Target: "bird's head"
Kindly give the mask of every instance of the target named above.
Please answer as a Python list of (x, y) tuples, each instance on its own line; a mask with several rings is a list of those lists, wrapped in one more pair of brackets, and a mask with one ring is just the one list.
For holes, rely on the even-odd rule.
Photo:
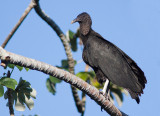
[(83, 35), (87, 35), (89, 32), (91, 28), (92, 22), (91, 18), (88, 13), (84, 12), (80, 14), (70, 23), (72, 24), (76, 22), (78, 22), (80, 25), (80, 31)]

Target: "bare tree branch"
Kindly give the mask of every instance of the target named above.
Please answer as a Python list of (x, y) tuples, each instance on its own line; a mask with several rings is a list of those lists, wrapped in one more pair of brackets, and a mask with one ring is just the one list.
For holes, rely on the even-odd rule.
[(13, 29), (11, 31), (1, 46), (4, 48), (5, 48), (5, 47), (11, 38), (19, 27), (22, 23), (31, 10), (35, 5), (34, 1), (32, 0), (31, 1), (29, 5), (22, 15), (20, 19)]
[[(69, 67), (69, 72), (73, 74), (74, 74), (74, 60), (72, 55), (71, 48), (69, 44), (69, 41), (64, 34), (60, 28), (49, 16), (44, 13), (40, 7), (39, 2), (39, 0), (34, 0), (36, 4), (36, 6), (34, 7), (37, 14), (49, 25), (50, 25), (53, 30), (54, 30), (61, 40), (65, 49), (66, 54), (67, 56)], [(85, 101), (82, 105), (82, 102), (79, 97), (78, 94), (77, 89), (75, 87), (71, 86), (73, 97), (77, 108), (80, 113), (82, 113), (86, 110), (84, 110), (85, 104), (84, 105)]]
[(8, 62), (9, 63), (10, 63), (21, 66), (30, 68), (31, 69), (39, 71), (44, 73), (55, 77), (59, 79), (63, 80), (68, 83), (81, 90), (86, 94), (98, 104), (107, 112), (111, 115), (114, 116), (125, 116), (125, 114), (119, 111), (109, 100), (105, 99), (105, 97), (101, 94), (99, 94), (99, 90), (89, 84), (81, 79), (70, 73), (61, 69), (59, 69), (56, 67), (50, 65), (46, 63), (41, 62), (36, 60), (25, 57), (8, 52), (1, 47), (0, 48), (0, 59), (3, 61), (7, 60)]

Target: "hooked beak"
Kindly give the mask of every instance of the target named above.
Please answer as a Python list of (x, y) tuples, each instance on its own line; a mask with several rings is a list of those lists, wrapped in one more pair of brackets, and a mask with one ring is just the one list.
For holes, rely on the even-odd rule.
[(72, 24), (76, 22), (77, 22), (77, 18), (75, 19), (70, 23)]

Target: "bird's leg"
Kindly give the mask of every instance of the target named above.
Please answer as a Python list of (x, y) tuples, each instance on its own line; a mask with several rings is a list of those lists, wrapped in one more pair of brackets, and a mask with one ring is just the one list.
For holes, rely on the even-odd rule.
[(110, 91), (109, 86), (106, 93), (107, 93), (107, 98), (110, 102)]
[[(107, 78), (106, 81), (102, 91), (99, 92), (103, 95), (104, 95), (106, 99), (110, 100), (110, 95), (109, 84), (109, 80)], [(103, 108), (101, 106), (101, 112)], [(106, 95), (107, 96), (105, 96), (105, 95)]]
[(104, 96), (107, 92), (108, 95), (108, 90), (109, 90), (108, 86), (109, 84), (109, 80), (107, 78), (106, 81), (102, 91), (102, 93)]
[(102, 90), (101, 92), (100, 90), (100, 94), (104, 95), (106, 98), (106, 99), (110, 100), (110, 96), (109, 85), (109, 80), (107, 78), (104, 86)]

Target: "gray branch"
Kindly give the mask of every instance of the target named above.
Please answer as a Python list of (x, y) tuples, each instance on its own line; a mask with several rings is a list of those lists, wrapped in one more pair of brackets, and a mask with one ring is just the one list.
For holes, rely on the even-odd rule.
[(55, 67), (50, 65), (43, 62), (37, 61), (37, 60), (25, 57), (12, 53), (8, 52), (1, 47), (0, 48), (0, 58), (2, 61), (6, 61), (13, 64), (25, 67), (42, 72), (49, 75), (53, 76), (59, 79), (63, 80), (68, 83), (79, 89), (85, 93), (98, 104), (107, 112), (111, 115), (114, 116), (125, 116), (125, 114), (119, 111), (109, 100), (105, 99), (105, 97), (101, 94), (99, 94), (99, 90), (89, 84), (81, 79), (70, 73), (61, 69), (59, 69)]
[[(45, 13), (40, 7), (39, 2), (39, 0), (33, 0), (36, 4), (36, 6), (34, 8), (36, 12), (50, 27), (54, 30), (61, 40), (61, 42), (62, 42), (67, 56), (69, 67), (69, 72), (73, 74), (74, 74), (74, 60), (72, 55), (71, 48), (69, 42), (69, 41), (64, 34), (58, 25), (46, 14)], [(77, 89), (73, 86), (71, 86), (71, 88), (74, 100), (77, 108), (80, 113), (83, 113), (85, 110), (85, 102), (82, 103), (82, 102), (79, 97), (78, 94)], [(85, 98), (85, 95), (84, 96)]]

